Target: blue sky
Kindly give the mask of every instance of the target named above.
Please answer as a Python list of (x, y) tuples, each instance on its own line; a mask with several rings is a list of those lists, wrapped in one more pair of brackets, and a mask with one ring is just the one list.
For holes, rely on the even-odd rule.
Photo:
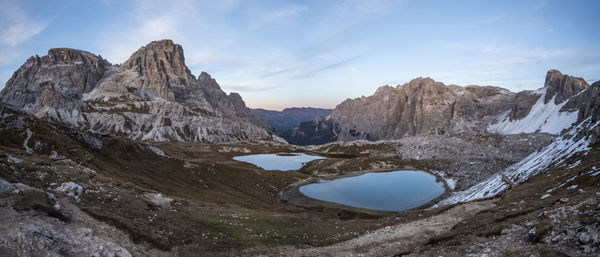
[(174, 0), (166, 1), (60, 0), (14, 1), (0, 0), (0, 82), (2, 87), (16, 69), (31, 55), (45, 55), (49, 48), (66, 47), (81, 49), (101, 55), (112, 63), (122, 63), (137, 49), (153, 40), (169, 38), (183, 46), (188, 66), (196, 76), (202, 71), (210, 73), (226, 92), (239, 92), (249, 106), (276, 109), (294, 106), (333, 107), (345, 99), (373, 94), (379, 86), (401, 84), (420, 76), (428, 76), (447, 84), (500, 86), (515, 91), (542, 87), (546, 70), (558, 69), (564, 73), (582, 77), (590, 83), (600, 78), (600, 1), (552, 1), (548, 0), (522, 1), (415, 1), (408, 0), (254, 1), (231, 0), (209, 1)]

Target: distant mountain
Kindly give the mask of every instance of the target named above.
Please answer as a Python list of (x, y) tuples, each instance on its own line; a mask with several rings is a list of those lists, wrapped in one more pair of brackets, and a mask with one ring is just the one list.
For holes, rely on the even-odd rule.
[(337, 106), (328, 117), (304, 122), (289, 131), (285, 136), (288, 141), (299, 145), (320, 144), (337, 140), (348, 141), (360, 139), (373, 140), (396, 139), (408, 136), (428, 134), (452, 134), (473, 131), (508, 134), (542, 132), (557, 134), (577, 121), (579, 109), (586, 103), (575, 97), (590, 86), (581, 78), (564, 75), (555, 69), (547, 73), (544, 87), (538, 90), (515, 93), (503, 88), (487, 86), (466, 86), (446, 85), (429, 78), (416, 78), (405, 84), (396, 87), (382, 86), (371, 96), (346, 100)]
[(182, 47), (170, 40), (152, 41), (138, 50), (123, 65), (112, 65), (100, 56), (85, 51), (66, 48), (49, 49), (47, 56), (30, 57), (13, 75), (0, 93), (0, 102), (19, 108), (41, 118), (62, 123), (85, 130), (120, 135), (140, 140), (159, 141), (221, 142), (254, 139), (273, 139), (272, 130), (268, 124), (252, 115), (239, 94), (233, 93), (227, 95), (210, 75), (203, 72), (196, 78), (185, 65)]
[(297, 106), (292, 108), (287, 108), (282, 111), (277, 111), (261, 109), (251, 109), (252, 114), (264, 120), (276, 130), (281, 131), (287, 130), (292, 128), (299, 124), (300, 122), (312, 120), (319, 117), (323, 117), (329, 115), (332, 110), (328, 109), (305, 107), (298, 108)]

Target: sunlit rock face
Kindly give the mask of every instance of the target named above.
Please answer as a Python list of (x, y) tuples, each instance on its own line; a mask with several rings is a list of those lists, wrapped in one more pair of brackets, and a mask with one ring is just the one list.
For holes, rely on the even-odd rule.
[[(346, 100), (337, 106), (328, 117), (302, 123), (285, 135), (286, 139), (303, 144), (315, 144), (324, 143), (323, 136), (327, 138), (326, 142), (339, 140), (346, 141), (361, 139), (372, 140), (382, 140), (397, 139), (409, 136), (434, 134), (442, 135), (473, 131), (508, 134), (543, 132), (557, 134), (577, 121), (580, 106), (584, 105), (586, 101), (577, 96), (590, 87), (583, 79), (562, 74), (555, 70), (549, 70), (544, 87), (534, 91), (525, 91), (514, 93), (502, 88), (489, 86), (465, 86), (447, 85), (429, 78), (416, 78), (405, 84), (394, 87), (388, 86), (381, 87), (371, 96)], [(316, 126), (319, 124), (329, 124), (326, 126)]]
[(222, 142), (255, 139), (272, 139), (271, 128), (265, 123), (252, 115), (242, 99), (237, 93), (226, 94), (209, 74), (202, 72), (197, 79), (185, 65), (183, 50), (181, 46), (169, 40), (153, 41), (138, 50), (123, 65), (113, 65), (98, 55), (79, 50), (63, 48), (51, 49), (46, 56), (29, 58), (14, 74), (0, 94), (0, 101), (6, 104), (21, 108), (41, 118), (64, 123), (86, 130), (121, 135), (141, 140), (160, 141)]

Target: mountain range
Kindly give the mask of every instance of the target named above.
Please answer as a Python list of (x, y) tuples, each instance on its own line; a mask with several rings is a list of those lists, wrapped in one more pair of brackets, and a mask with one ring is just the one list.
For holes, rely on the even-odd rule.
[(468, 86), (446, 85), (429, 78), (416, 78), (405, 84), (394, 87), (386, 86), (380, 87), (372, 96), (348, 99), (336, 106), (330, 115), (301, 123), (284, 136), (290, 142), (301, 145), (326, 143), (339, 140), (346, 141), (365, 139), (370, 141), (397, 139), (409, 136), (435, 134), (441, 135), (462, 133), (471, 131), (508, 134), (541, 132), (557, 134), (577, 121), (581, 109), (585, 107), (588, 99), (584, 99), (578, 94), (591, 86), (582, 78), (565, 75), (556, 70), (551, 70), (547, 73), (543, 87), (537, 90), (514, 93), (502, 88), (489, 86)]
[(64, 123), (81, 129), (102, 133), (120, 135), (140, 140), (157, 141), (220, 142), (244, 140), (273, 139), (273, 133), (268, 124), (252, 115), (239, 94), (233, 93), (227, 95), (210, 75), (203, 72), (196, 78), (186, 66), (182, 47), (170, 40), (152, 41), (138, 50), (122, 65), (112, 65), (100, 56), (85, 51), (66, 48), (49, 49), (47, 56), (32, 56), (13, 74), (0, 94), (0, 102), (22, 109), (40, 118)]
[(280, 112), (248, 108), (238, 93), (226, 94), (209, 74), (203, 72), (196, 78), (186, 66), (182, 47), (168, 39), (152, 42), (136, 51), (126, 62), (120, 65), (111, 64), (100, 56), (85, 51), (66, 48), (49, 49), (47, 56), (31, 56), (13, 75), (0, 93), (0, 102), (23, 110), (43, 119), (64, 123), (70, 126), (99, 133), (121, 135), (134, 139), (152, 141), (223, 142), (246, 140), (281, 140), (280, 135), (289, 143), (302, 145), (363, 139), (371, 141), (397, 139), (409, 136), (435, 134), (442, 135), (474, 131), (507, 134), (542, 132), (557, 134), (575, 122), (586, 102), (577, 94), (590, 87), (582, 78), (565, 75), (556, 70), (548, 71), (543, 88), (515, 93), (499, 87), (446, 85), (430, 78), (416, 78), (402, 85), (381, 87), (371, 96), (345, 100), (332, 110), (313, 108), (289, 108)]
[[(549, 70), (540, 89), (515, 93), (499, 87), (447, 85), (429, 78), (416, 78), (402, 85), (381, 87), (371, 96), (345, 100), (333, 109), (291, 108), (279, 112), (247, 108), (239, 93), (224, 93), (214, 78), (203, 72), (196, 78), (186, 66), (182, 47), (166, 39), (143, 46), (123, 64), (113, 65), (100, 56), (85, 51), (65, 48), (50, 49), (47, 55), (30, 57), (14, 74), (0, 93), (0, 236), (0, 255), (20, 256), (440, 256), (597, 256), (600, 251), (600, 191), (600, 80), (589, 85), (584, 79)], [(445, 189), (443, 194), (426, 204), (400, 213), (360, 208), (355, 205), (314, 199), (303, 194), (300, 187), (387, 172), (420, 170)], [(314, 161), (302, 161), (299, 169), (286, 171), (262, 169), (259, 164), (237, 161), (243, 155), (281, 159), (318, 155)], [(368, 186), (360, 181), (366, 195), (382, 193), (381, 200), (391, 193), (383, 186)]]
[(252, 114), (266, 121), (272, 127), (277, 131), (283, 131), (294, 128), (300, 123), (304, 121), (312, 120), (319, 117), (323, 117), (329, 115), (332, 110), (330, 109), (315, 108), (309, 107), (295, 107), (291, 108), (286, 108), (281, 111), (277, 111), (261, 109), (259, 108), (255, 109), (251, 109)]

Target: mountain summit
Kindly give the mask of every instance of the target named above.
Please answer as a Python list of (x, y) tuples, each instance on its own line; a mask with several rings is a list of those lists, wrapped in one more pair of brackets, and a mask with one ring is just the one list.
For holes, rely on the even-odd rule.
[(350, 141), (358, 139), (375, 140), (397, 139), (409, 136), (433, 134), (453, 134), (472, 131), (511, 134), (541, 132), (557, 134), (577, 121), (580, 107), (585, 101), (578, 100), (577, 95), (590, 86), (581, 78), (565, 75), (556, 70), (551, 70), (547, 73), (544, 87), (534, 91), (525, 91), (514, 93), (502, 88), (489, 86), (467, 86), (447, 85), (429, 78), (417, 78), (396, 87), (382, 86), (371, 96), (345, 100), (335, 108), (328, 117), (302, 123), (285, 135), (286, 140), (296, 144), (316, 144), (339, 140)]
[(81, 129), (121, 135), (141, 140), (162, 141), (221, 142), (251, 139), (272, 139), (271, 128), (264, 122), (252, 115), (240, 96), (236, 93), (226, 94), (209, 74), (202, 72), (197, 79), (186, 66), (182, 47), (170, 40), (161, 40), (152, 42), (136, 51), (123, 65), (112, 65), (100, 56), (85, 51), (65, 48), (50, 49), (47, 56), (29, 58), (14, 74), (0, 93), (0, 102), (22, 109), (41, 118), (64, 123)]

